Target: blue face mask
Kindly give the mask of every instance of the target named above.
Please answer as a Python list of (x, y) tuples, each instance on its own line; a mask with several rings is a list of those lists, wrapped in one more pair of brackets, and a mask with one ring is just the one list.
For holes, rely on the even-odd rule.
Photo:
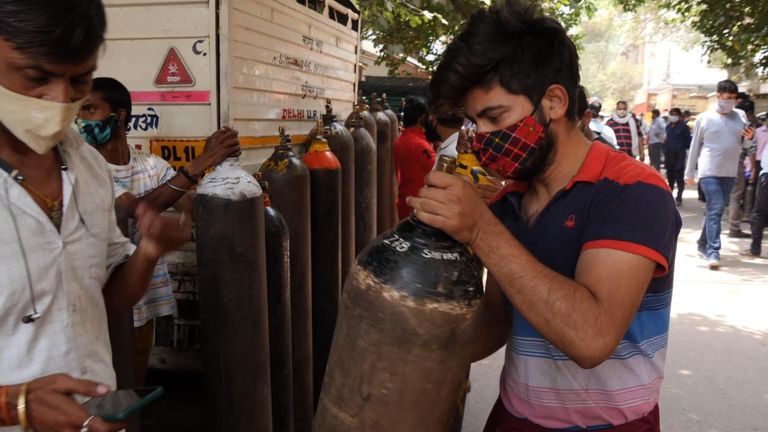
[(78, 120), (79, 132), (85, 142), (94, 147), (102, 145), (110, 140), (114, 131), (118, 126), (119, 122), (115, 114), (110, 114), (105, 120)]

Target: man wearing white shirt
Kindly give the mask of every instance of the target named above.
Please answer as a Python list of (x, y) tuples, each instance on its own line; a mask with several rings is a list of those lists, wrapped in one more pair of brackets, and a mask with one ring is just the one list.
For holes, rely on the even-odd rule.
[(739, 159), (742, 147), (742, 138), (753, 139), (754, 129), (747, 129), (747, 122), (743, 114), (735, 110), (738, 88), (732, 80), (724, 80), (717, 84), (717, 104), (714, 109), (701, 114), (696, 118), (685, 174), (688, 184), (694, 184), (694, 174), (698, 168), (699, 183), (706, 197), (706, 214), (701, 235), (698, 241), (698, 253), (708, 260), (709, 269), (716, 270), (720, 265), (720, 248), (721, 219), (737, 175)]
[(163, 217), (146, 205), (136, 211), (143, 240), (136, 248), (121, 235), (116, 225), (112, 178), (104, 161), (96, 151), (85, 144), (71, 126), (83, 100), (89, 94), (107, 24), (101, 0), (0, 0), (0, 175), (0, 272), (5, 280), (0, 295), (0, 395), (0, 424), (14, 431), (115, 431), (125, 427), (90, 415), (73, 396), (102, 396), (116, 384), (107, 325), (107, 310), (126, 314), (145, 292), (158, 258), (185, 243), (191, 228), (189, 220)]

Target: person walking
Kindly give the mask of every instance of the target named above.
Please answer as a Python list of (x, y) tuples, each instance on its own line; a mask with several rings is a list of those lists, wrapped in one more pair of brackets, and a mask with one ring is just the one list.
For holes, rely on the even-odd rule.
[(699, 182), (706, 198), (706, 214), (698, 244), (698, 253), (707, 260), (709, 268), (715, 270), (720, 268), (721, 230), (721, 220), (736, 178), (743, 137), (752, 139), (755, 130), (747, 128), (746, 118), (735, 110), (738, 87), (732, 80), (723, 80), (717, 84), (717, 103), (714, 108), (699, 115), (695, 122), (690, 150), (686, 166), (686, 183), (693, 185), (697, 166)]
[(666, 124), (660, 116), (660, 111), (657, 109), (652, 109), (652, 122), (649, 130), (648, 137), (650, 165), (659, 172), (661, 171), (662, 155), (664, 142), (666, 138)]
[[(755, 167), (755, 153), (756, 147), (753, 139), (749, 139), (742, 137), (742, 143), (735, 182), (730, 196), (729, 209), (729, 226), (728, 237), (735, 238), (748, 238), (751, 236), (741, 230), (742, 217), (745, 212), (744, 205), (744, 199), (746, 195), (746, 188), (747, 184), (754, 184), (757, 179), (757, 174), (759, 170), (752, 172), (749, 179), (746, 178), (745, 171), (745, 161)], [(738, 102), (735, 110), (744, 118), (750, 128), (756, 129), (758, 125), (754, 116), (754, 102), (745, 93), (740, 93), (737, 98)]]
[(670, 189), (674, 192), (675, 186), (677, 186), (676, 205), (681, 207), (683, 194), (685, 187), (684, 175), (686, 160), (686, 152), (690, 146), (691, 136), (691, 132), (688, 126), (682, 117), (679, 107), (670, 109), (670, 122), (666, 129), (665, 168)]
[(632, 157), (638, 157), (641, 161), (645, 159), (642, 143), (643, 133), (641, 127), (631, 114), (627, 110), (628, 105), (626, 101), (619, 101), (616, 105), (616, 109), (614, 115), (606, 121), (606, 125), (612, 129), (615, 134), (617, 144), (620, 150)]
[(742, 253), (743, 255), (754, 256), (761, 256), (761, 245), (765, 228), (768, 223), (768, 146), (764, 145), (761, 148), (762, 152), (759, 156), (761, 161), (760, 174), (757, 183), (757, 190), (751, 218), (751, 241), (750, 248)]

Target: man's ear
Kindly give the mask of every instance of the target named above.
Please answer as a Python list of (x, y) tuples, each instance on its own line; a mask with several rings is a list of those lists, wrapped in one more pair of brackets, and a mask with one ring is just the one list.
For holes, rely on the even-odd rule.
[(546, 117), (554, 121), (566, 116), (570, 102), (571, 102), (567, 91), (562, 85), (556, 84), (549, 86), (545, 93), (541, 104), (543, 111), (546, 115)]
[(123, 109), (120, 109), (116, 112), (119, 123), (119, 125), (123, 127), (124, 130), (127, 129), (127, 110)]

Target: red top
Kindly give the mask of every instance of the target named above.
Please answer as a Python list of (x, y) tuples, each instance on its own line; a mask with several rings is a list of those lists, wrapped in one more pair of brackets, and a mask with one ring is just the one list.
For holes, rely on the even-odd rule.
[(405, 199), (409, 196), (417, 196), (420, 189), (424, 187), (424, 178), (432, 169), (435, 163), (436, 155), (432, 145), (428, 142), (421, 125), (404, 129), (394, 145), (394, 161), (398, 183), (398, 192), (397, 203), (398, 215), (400, 219), (408, 217), (412, 209), (406, 204)]

